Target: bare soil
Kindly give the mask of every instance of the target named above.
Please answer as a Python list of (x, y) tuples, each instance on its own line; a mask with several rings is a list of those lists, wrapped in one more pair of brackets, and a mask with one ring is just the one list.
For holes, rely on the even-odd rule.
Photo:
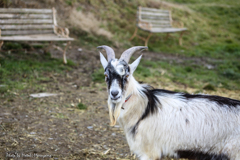
[[(77, 65), (73, 70), (63, 75), (46, 73), (46, 77), (52, 79), (48, 81), (43, 81), (41, 85), (45, 86), (45, 92), (54, 93), (59, 94), (56, 96), (41, 98), (33, 98), (28, 95), (38, 92), (34, 87), (17, 92), (12, 93), (15, 97), (4, 99), (0, 104), (1, 111), (0, 114), (0, 159), (34, 159), (38, 158), (55, 159), (89, 159), (93, 160), (98, 159), (106, 159), (110, 160), (119, 159), (135, 159), (130, 152), (123, 132), (119, 126), (109, 127), (109, 121), (107, 105), (107, 98), (106, 85), (91, 82), (91, 73), (96, 69), (101, 67), (99, 60), (99, 53), (94, 49), (90, 51), (84, 48), (80, 53), (77, 46), (72, 46), (68, 53), (68, 58), (73, 60)], [(180, 64), (189, 58), (158, 53), (144, 52), (144, 57), (153, 60), (159, 59), (178, 60)], [(240, 94), (234, 91), (218, 90), (218, 95), (234, 97)], [(179, 88), (184, 87), (170, 82), (164, 82), (163, 86), (167, 89)], [(61, 58), (61, 54), (52, 48), (50, 51), (53, 57)], [(87, 110), (81, 110), (76, 107), (81, 102), (87, 106)], [(207, 63), (206, 59), (191, 59), (198, 63)], [(116, 50), (117, 58), (123, 50)]]

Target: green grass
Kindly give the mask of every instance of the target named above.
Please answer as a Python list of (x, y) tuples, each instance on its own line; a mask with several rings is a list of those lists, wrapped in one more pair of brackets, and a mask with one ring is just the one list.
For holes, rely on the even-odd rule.
[(102, 67), (99, 69), (97, 69), (92, 73), (91, 78), (92, 76), (92, 81), (96, 82), (101, 83), (105, 82), (104, 69)]
[(78, 109), (82, 110), (86, 110), (87, 108), (87, 106), (82, 103), (79, 103), (77, 106)]
[(67, 0), (65, 1), (67, 5), (72, 6), (73, 6), (73, 4), (77, 1), (75, 0)]
[[(126, 48), (138, 45), (144, 45), (143, 41), (135, 37), (131, 42), (128, 40), (132, 35), (135, 29), (135, 23), (137, 8), (139, 6), (164, 9), (170, 9), (172, 12), (173, 22), (173, 26), (180, 27), (176, 22), (183, 22), (184, 26), (189, 30), (183, 35), (183, 46), (178, 46), (178, 41), (179, 33), (169, 34), (172, 36), (166, 40), (165, 39), (166, 34), (153, 34), (149, 42), (149, 50), (157, 52), (161, 52), (181, 55), (193, 57), (208, 57), (222, 59), (226, 59), (230, 58), (235, 59), (240, 59), (240, 23), (239, 25), (240, 17), (240, 3), (234, 0), (225, 1), (223, 0), (218, 1), (218, 0), (170, 0), (169, 5), (164, 5), (159, 1), (151, 1), (147, 0), (131, 1), (126, 0), (118, 1), (111, 1), (103, 0), (95, 1), (91, 0), (87, 2), (84, 0), (80, 0), (73, 2), (77, 9), (80, 7), (82, 12), (91, 12), (95, 14), (96, 18), (100, 19), (105, 22), (103, 25), (105, 29), (109, 31), (113, 34), (113, 38), (109, 40), (106, 37), (93, 35), (82, 31), (78, 28), (72, 28), (70, 31), (79, 36), (79, 43), (83, 44), (91, 48), (95, 48), (97, 46), (105, 44), (114, 47), (121, 47)], [(145, 38), (149, 33), (139, 30), (139, 34)], [(70, 0), (65, 0), (66, 4)], [(81, 7), (84, 5), (89, 7)]]
[[(211, 69), (196, 63), (192, 61), (186, 61), (183, 63), (178, 63), (174, 61), (173, 62), (167, 61), (151, 61), (142, 59), (139, 65), (134, 74), (137, 80), (141, 81), (145, 81), (149, 78), (153, 78), (158, 81), (161, 81), (161, 78), (166, 78), (170, 80), (175, 83), (182, 84), (190, 87), (199, 89), (200, 90), (204, 89), (205, 90), (214, 90), (218, 87), (222, 88), (226, 88), (231, 90), (240, 89), (240, 85), (239, 81), (240, 77), (240, 65), (238, 60), (224, 61), (217, 62), (211, 61), (211, 65), (216, 67)], [(104, 82), (104, 69), (100, 69), (95, 71), (92, 75), (92, 80), (95, 82), (100, 82), (100, 83)], [(166, 71), (166, 73), (162, 75), (162, 70)]]
[(23, 89), (34, 86), (36, 89), (41, 82), (53, 80), (50, 75), (56, 73), (62, 74), (67, 71), (71, 70), (74, 64), (71, 60), (67, 65), (64, 65), (61, 59), (55, 59), (51, 58), (49, 53), (47, 54), (43, 54), (33, 53), (29, 54), (25, 51), (19, 49), (24, 48), (21, 44), (13, 43), (6, 43), (5, 50), (7, 46), (8, 47), (17, 51), (8, 52), (10, 51), (1, 52), (0, 61), (0, 84), (5, 87), (0, 87), (0, 93), (5, 93), (9, 90), (16, 90)]
[[(175, 22), (183, 22), (184, 26), (189, 30), (183, 35), (183, 45), (182, 47), (178, 45), (178, 41), (179, 33), (174, 33), (168, 40), (164, 40), (165, 34), (153, 34), (149, 42), (149, 49), (153, 51), (184, 55), (187, 56), (192, 56), (218, 58), (226, 58), (226, 56), (233, 58), (240, 58), (240, 23), (239, 25), (240, 17), (240, 9), (239, 11), (240, 4), (234, 0), (225, 1), (211, 0), (210, 1), (204, 0), (171, 0), (171, 3), (176, 6), (161, 5), (161, 2), (144, 0), (134, 1), (129, 1), (125, 0), (121, 1), (108, 1), (104, 0), (94, 1), (90, 1), (87, 3), (83, 0), (78, 0), (75, 4), (77, 8), (84, 4), (92, 7), (82, 8), (82, 12), (90, 12), (94, 13), (96, 17), (106, 22), (105, 28), (115, 35), (111, 40), (107, 40), (106, 38), (92, 35), (88, 33), (82, 34), (80, 38), (86, 45), (90, 45), (94, 47), (104, 44), (111, 46), (124, 47), (126, 48), (135, 45), (144, 45), (143, 41), (135, 37), (130, 43), (128, 40), (134, 32), (137, 7), (141, 5), (147, 7), (166, 9), (172, 9), (173, 25), (176, 27), (181, 27)], [(146, 37), (148, 33), (140, 30), (139, 34)], [(79, 29), (76, 29), (80, 33)]]
[[(210, 83), (208, 84), (214, 87), (211, 88), (220, 87), (221, 87), (233, 90), (236, 89), (240, 89), (239, 79), (239, 75), (240, 71), (238, 68), (230, 68), (229, 66), (233, 64), (233, 63), (237, 63), (236, 59), (235, 61), (228, 61), (229, 65), (226, 65), (214, 63), (215, 67), (214, 69), (207, 69), (206, 67), (192, 63), (179, 64), (175, 62), (171, 63), (167, 62), (158, 62), (159, 66), (159, 68), (161, 68), (167, 71), (167, 75), (166, 76), (174, 82), (184, 84), (191, 87), (202, 89), (210, 89), (210, 87), (205, 86), (206, 83)], [(157, 70), (152, 71), (155, 73), (156, 71)]]
[[(198, 57), (209, 58), (211, 64), (216, 68), (208, 69), (200, 64), (195, 64), (192, 62), (187, 62), (180, 64), (176, 62), (160, 61), (149, 61), (143, 60), (134, 74), (137, 78), (143, 81), (150, 77), (160, 81), (163, 76), (176, 83), (185, 84), (192, 87), (197, 87), (199, 90), (220, 87), (231, 89), (240, 89), (239, 85), (240, 73), (240, 23), (240, 5), (238, 1), (234, 0), (169, 0), (170, 5), (167, 4), (163, 5), (161, 1), (145, 0), (132, 1), (124, 0), (120, 1), (118, 0), (114, 1), (102, 0), (97, 1), (93, 0), (86, 1), (84, 0), (65, 0), (58, 5), (73, 6), (78, 10), (85, 12), (90, 12), (94, 14), (96, 18), (104, 22), (101, 27), (109, 31), (113, 34), (113, 38), (109, 39), (103, 36), (98, 36), (82, 31), (76, 27), (74, 28), (70, 26), (70, 32), (77, 37), (77, 41), (72, 43), (80, 44), (85, 47), (95, 50), (97, 46), (104, 44), (113, 47), (126, 49), (132, 46), (140, 45), (144, 44), (142, 40), (135, 38), (130, 43), (128, 40), (134, 32), (137, 7), (140, 6), (165, 9), (172, 9), (173, 25), (179, 27), (176, 22), (182, 22), (188, 30), (183, 36), (183, 46), (178, 46), (178, 41), (179, 33), (174, 33), (165, 41), (165, 34), (153, 34), (149, 42), (149, 50), (152, 51), (172, 54), (189, 57)], [(0, 69), (0, 83), (8, 87), (0, 87), (0, 90), (9, 90), (9, 86), (13, 88), (25, 88), (26, 83), (34, 84), (38, 81), (44, 80), (46, 72), (64, 72), (72, 67), (63, 65), (61, 61), (52, 59), (47, 56), (41, 60), (42, 56), (28, 55), (22, 51), (16, 53), (4, 53), (5, 58), (0, 59), (1, 66)], [(101, 83), (104, 81), (103, 69), (97, 69), (92, 75), (92, 81)], [(28, 48), (30, 46), (17, 43), (4, 44), (5, 50), (13, 48), (19, 50)], [(140, 30), (139, 34), (146, 37), (149, 34)], [(162, 70), (166, 70), (166, 74), (162, 74)], [(41, 63), (38, 63), (39, 57)], [(23, 56), (27, 58), (20, 58)]]
[[(165, 34), (153, 34), (149, 42), (149, 50), (157, 52), (169, 53), (173, 55), (177, 55), (189, 57), (201, 57), (210, 59), (210, 64), (215, 67), (212, 69), (208, 69), (200, 64), (189, 63), (187, 62), (181, 64), (174, 62), (170, 64), (168, 61), (142, 61), (134, 74), (139, 79), (144, 81), (149, 77), (161, 79), (161, 69), (168, 71), (164, 76), (174, 82), (184, 84), (193, 87), (199, 88), (199, 90), (206, 89), (214, 90), (217, 87), (221, 87), (229, 89), (240, 89), (240, 85), (239, 81), (240, 77), (240, 35), (240, 9), (240, 3), (234, 0), (225, 1), (221, 0), (169, 0), (170, 6), (166, 5), (161, 5), (161, 1), (149, 1), (145, 0), (135, 1), (130, 1), (124, 0), (120, 2), (118, 1), (109, 1), (108, 4), (105, 0), (101, 0), (96, 3), (90, 1), (89, 5), (92, 6), (92, 11), (97, 17), (107, 21), (107, 27), (114, 35), (113, 41), (117, 41), (120, 42), (122, 48), (126, 48), (133, 46), (144, 44), (142, 40), (135, 38), (130, 43), (128, 40), (134, 32), (135, 26), (135, 17), (138, 5), (152, 8), (171, 9), (174, 22), (173, 23), (174, 27), (179, 27), (176, 22), (183, 22), (184, 26), (189, 30), (183, 35), (183, 46), (178, 46), (178, 41), (179, 33), (174, 33), (165, 41)], [(104, 81), (103, 71), (98, 70), (93, 75), (93, 81)], [(108, 43), (105, 41), (99, 40), (99, 42), (96, 41), (96, 46), (100, 44), (106, 44), (113, 47), (115, 43)], [(139, 34), (146, 37), (148, 33), (140, 30)], [(107, 9), (99, 13), (103, 8)], [(170, 5), (174, 3), (174, 7)]]

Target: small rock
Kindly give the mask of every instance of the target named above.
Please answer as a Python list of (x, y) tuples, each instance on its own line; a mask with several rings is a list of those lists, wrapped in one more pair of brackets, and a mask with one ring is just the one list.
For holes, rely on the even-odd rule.
[(204, 65), (209, 69), (214, 69), (214, 66), (213, 66), (209, 64)]
[(93, 126), (88, 126), (87, 128), (89, 129), (93, 129)]
[(112, 133), (112, 136), (116, 136), (116, 133)]
[(59, 94), (47, 93), (37, 93), (35, 94), (30, 94), (31, 97), (36, 98), (40, 98), (44, 97), (55, 96)]

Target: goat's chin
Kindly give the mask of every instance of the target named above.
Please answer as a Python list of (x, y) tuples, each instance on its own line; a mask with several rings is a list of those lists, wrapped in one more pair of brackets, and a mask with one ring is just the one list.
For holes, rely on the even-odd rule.
[(122, 100), (121, 96), (120, 98), (116, 99), (117, 100), (111, 99), (111, 103), (116, 104), (120, 103)]

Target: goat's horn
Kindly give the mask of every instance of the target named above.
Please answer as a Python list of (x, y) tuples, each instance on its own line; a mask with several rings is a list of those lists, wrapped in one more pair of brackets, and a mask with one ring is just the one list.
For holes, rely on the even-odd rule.
[(104, 49), (105, 50), (107, 54), (108, 62), (113, 59), (115, 59), (115, 53), (113, 49), (108, 46), (104, 45), (103, 46), (99, 46), (96, 48), (100, 49)]
[(144, 46), (134, 46), (136, 47), (132, 47), (123, 52), (120, 58), (120, 60), (123, 60), (128, 63), (131, 57), (136, 51), (148, 49), (148, 47)]

